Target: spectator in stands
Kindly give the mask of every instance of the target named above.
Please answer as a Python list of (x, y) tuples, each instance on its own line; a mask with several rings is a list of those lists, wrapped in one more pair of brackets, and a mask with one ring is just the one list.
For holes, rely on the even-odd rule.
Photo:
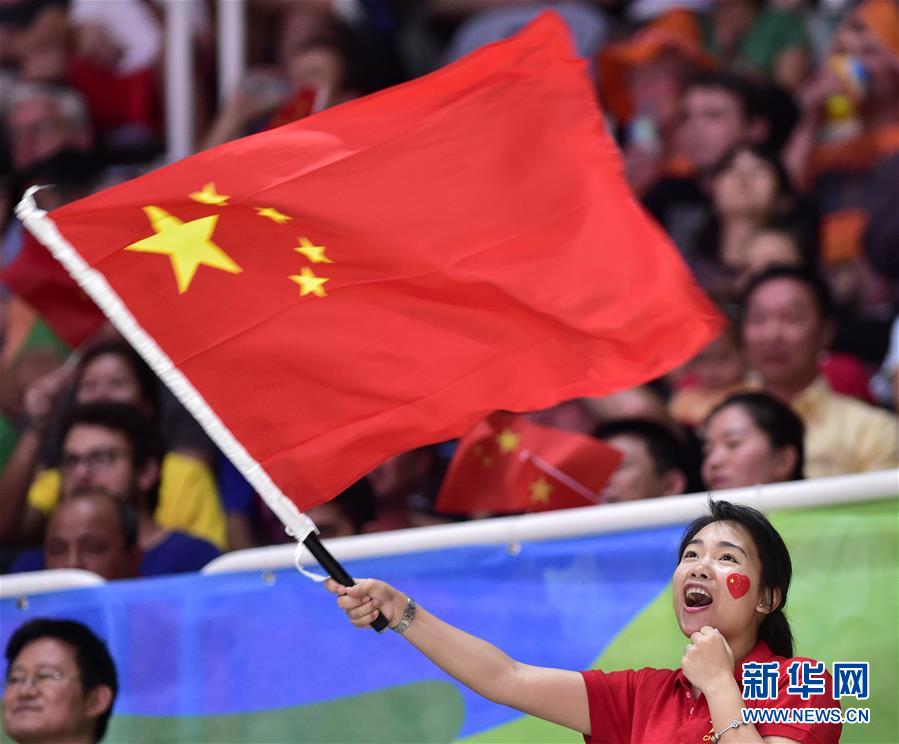
[(69, 414), (63, 428), (61, 473), (62, 479), (62, 496), (64, 501), (87, 494), (101, 493), (133, 505), (138, 517), (138, 540), (143, 556), (141, 567), (141, 575), (154, 575), (198, 570), (220, 553), (213, 544), (179, 531), (166, 529), (154, 519), (159, 500), (158, 489), (164, 451), (159, 435), (151, 421), (131, 406), (114, 403), (95, 403), (76, 408)]
[(601, 494), (603, 503), (613, 503), (681, 494), (685, 492), (687, 481), (687, 463), (683, 445), (671, 430), (653, 421), (634, 419), (622, 419), (603, 424), (596, 429), (594, 436), (619, 450), (623, 453), (623, 459)]
[(66, 742), (73, 744), (91, 744), (102, 741), (105, 735), (119, 687), (115, 664), (105, 644), (88, 627), (71, 620), (37, 618), (23, 624), (11, 636), (6, 648), (7, 672), (3, 695), (3, 729), (13, 741), (21, 743)]
[(117, 0), (114, 4), (102, 0), (73, 0), (69, 18), (71, 27), (72, 47), (68, 75), (70, 81), (85, 97), (97, 135), (109, 149), (144, 145), (157, 136), (160, 121), (157, 98), (157, 67), (160, 61), (162, 46), (162, 24), (155, 14), (151, 4), (136, 0)]
[(365, 476), (375, 493), (377, 508), (377, 517), (365, 525), (364, 532), (376, 532), (442, 523), (447, 520), (434, 515), (432, 510), (440, 478), (445, 466), (435, 447), (429, 446), (410, 451), (390, 458)]
[(766, 3), (761, 0), (714, 0), (705, 37), (707, 49), (718, 58), (724, 66), (769, 79), (790, 91), (797, 91), (805, 80), (808, 72), (810, 42), (799, 3), (782, 0)]
[(701, 28), (698, 18), (687, 10), (675, 8), (654, 19), (627, 39), (609, 45), (602, 49), (598, 57), (599, 91), (604, 107), (621, 129), (628, 180), (638, 196), (644, 194), (661, 178), (689, 175), (691, 165), (680, 153), (677, 141), (684, 84), (700, 69), (712, 67), (713, 59), (702, 50)]
[(287, 124), (329, 107), (348, 101), (386, 86), (390, 82), (388, 73), (379, 69), (379, 59), (351, 29), (332, 18), (317, 35), (295, 46), (285, 42), (279, 66), (275, 67), (258, 66), (250, 69), (245, 79), (219, 112), (204, 139), (203, 147), (208, 148), (256, 132)]
[(833, 303), (826, 285), (815, 275), (805, 270), (791, 267), (773, 267), (751, 280), (743, 296), (742, 338), (750, 367), (760, 375), (765, 390), (791, 405), (801, 417), (806, 427), (805, 450), (805, 470), (809, 478), (896, 467), (899, 457), (899, 440), (896, 418), (885, 412), (834, 392), (819, 372), (819, 356), (828, 346), (833, 334)]
[(702, 73), (687, 82), (683, 98), (683, 116), (678, 135), (678, 148), (691, 165), (693, 173), (662, 178), (648, 191), (643, 200), (647, 208), (666, 230), (684, 255), (690, 259), (695, 253), (698, 234), (707, 217), (710, 206), (704, 180), (713, 167), (738, 145), (764, 143), (769, 136), (771, 125), (764, 115), (759, 93), (755, 86), (738, 76), (725, 73)]
[(754, 235), (768, 223), (786, 220), (795, 209), (796, 201), (786, 172), (776, 155), (759, 146), (737, 145), (711, 172), (709, 187), (714, 208), (698, 239), (699, 256), (691, 263), (697, 278), (710, 294), (721, 303), (736, 299), (740, 274), (748, 263), (747, 248)]
[(18, 83), (13, 86), (5, 110), (5, 123), (9, 137), (11, 157), (14, 169), (20, 174), (32, 165), (65, 149), (88, 151), (93, 147), (93, 135), (85, 102), (79, 93), (72, 89), (35, 83)]
[(656, 387), (649, 385), (643, 385), (600, 397), (585, 399), (597, 422), (601, 424), (620, 419), (641, 419), (653, 421), (674, 430), (676, 426), (669, 413), (665, 399)]
[(886, 405), (890, 405), (899, 412), (899, 315), (892, 322), (889, 347), (880, 369), (872, 383), (879, 401)]
[(703, 478), (707, 487), (716, 490), (803, 479), (804, 461), (804, 427), (798, 416), (788, 405), (769, 395), (758, 392), (747, 392), (730, 396), (713, 409), (704, 425)]
[[(0, 490), (5, 504), (1, 524), (8, 540), (18, 536), (26, 541), (39, 539), (48, 515), (58, 500), (63, 479), (58, 468), (49, 466), (59, 462), (58, 448), (46, 447), (43, 442), (52, 428), (54, 412), (67, 387), (66, 369), (55, 371), (38, 381), (26, 391), (26, 411), (29, 422), (10, 459), (9, 465), (0, 478)], [(199, 452), (184, 437), (184, 433), (198, 426), (191, 420), (171, 428), (184, 444), (179, 451), (170, 448), (163, 461), (156, 518), (162, 526), (187, 532), (223, 548), (226, 544), (225, 518), (211, 470), (198, 456)], [(159, 409), (158, 379), (127, 343), (109, 342), (95, 345), (86, 351), (75, 371), (73, 388), (75, 403), (113, 401), (133, 405), (145, 415), (156, 417)]]
[(695, 427), (702, 423), (712, 408), (730, 395), (746, 386), (747, 367), (741, 346), (737, 327), (732, 323), (720, 336), (709, 344), (686, 365), (684, 377), (689, 383), (681, 388), (670, 400), (669, 409), (673, 418), (681, 425)]
[[(322, 538), (343, 537), (368, 531), (368, 526), (377, 516), (377, 505), (374, 489), (367, 478), (362, 478), (343, 491), (330, 501), (309, 508), (306, 513), (316, 525)], [(293, 538), (286, 534), (283, 523), (263, 503), (246, 481), (234, 468), (230, 478), (237, 474), (244, 485), (241, 490), (243, 497), (229, 500), (232, 508), (228, 508), (229, 536), (237, 535), (242, 548), (293, 542)]]
[(63, 79), (65, 71), (67, 32), (67, 0), (4, 0), (0, 5), (0, 67), (13, 68), (23, 79), (35, 81), (41, 80), (50, 81)]
[(318, 527), (321, 538), (344, 537), (364, 532), (366, 526), (377, 517), (377, 506), (374, 491), (367, 479), (362, 479), (349, 487), (331, 501), (309, 508), (306, 513)]
[(526, 413), (528, 420), (539, 425), (571, 432), (588, 434), (593, 431), (597, 423), (597, 419), (595, 414), (587, 401), (583, 399), (572, 399), (543, 410)]
[[(868, 182), (879, 165), (899, 154), (899, 7), (894, 0), (865, 0), (846, 16), (833, 37), (829, 56), (822, 62), (813, 80), (805, 87), (800, 98), (801, 118), (785, 153), (786, 162), (796, 182), (809, 187), (823, 218), (821, 226), (822, 257), (827, 267), (840, 305), (856, 303), (864, 297), (866, 277), (862, 259), (865, 231), (877, 232), (882, 228), (870, 224), (872, 215), (868, 207)], [(896, 210), (878, 211), (878, 219), (891, 219)]]
[(108, 580), (137, 577), (142, 556), (137, 542), (138, 522), (136, 511), (130, 503), (117, 499), (101, 490), (62, 500), (54, 510), (49, 521), (44, 543), (44, 567), (48, 569), (75, 568), (91, 571)]

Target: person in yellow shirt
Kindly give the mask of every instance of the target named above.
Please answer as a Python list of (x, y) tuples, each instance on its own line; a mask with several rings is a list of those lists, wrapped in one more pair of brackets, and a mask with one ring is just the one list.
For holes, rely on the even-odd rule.
[[(42, 463), (42, 453), (54, 414), (69, 385), (71, 372), (65, 366), (40, 379), (26, 391), (25, 402), (28, 424), (0, 477), (0, 539), (14, 543), (26, 543), (39, 540), (48, 516), (60, 497), (62, 480), (59, 470)], [(181, 531), (210, 542), (220, 549), (226, 549), (226, 522), (214, 476), (208, 464), (193, 452), (169, 450), (162, 461), (159, 500), (154, 516), (160, 526)], [(155, 418), (158, 411), (157, 378), (136, 353), (124, 342), (104, 342), (87, 349), (74, 371), (73, 394), (76, 405), (109, 401), (132, 405), (144, 415)]]
[(760, 375), (765, 390), (791, 405), (805, 424), (805, 473), (810, 478), (894, 468), (899, 466), (899, 419), (890, 413), (834, 392), (819, 372), (818, 357), (828, 346), (834, 333), (833, 306), (827, 286), (813, 273), (797, 267), (777, 266), (764, 271), (750, 282), (743, 295), (742, 333), (745, 351), (750, 367)]

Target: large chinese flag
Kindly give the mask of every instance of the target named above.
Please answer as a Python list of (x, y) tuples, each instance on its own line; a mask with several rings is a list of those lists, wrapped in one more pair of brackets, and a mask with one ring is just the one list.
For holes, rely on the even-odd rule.
[(35, 230), (231, 455), (236, 441), (247, 453), (234, 460), (256, 486), (264, 473), (301, 508), (327, 500), (391, 454), (460, 435), (490, 411), (539, 409), (576, 396), (599, 395), (647, 381), (681, 363), (715, 337), (720, 317), (696, 285), (673, 246), (634, 201), (623, 178), (620, 157), (605, 131), (584, 64), (576, 58), (562, 20), (547, 14), (509, 41), (496, 43), (428, 76), (279, 128), (206, 151), (52, 212), (59, 236), (43, 220), (22, 218)]
[(601, 504), (601, 491), (621, 462), (621, 452), (603, 442), (588, 436), (537, 425), (520, 415), (497, 411), (481, 421), (461, 440), (442, 484), (436, 505), (436, 511), (454, 514), (534, 512)]

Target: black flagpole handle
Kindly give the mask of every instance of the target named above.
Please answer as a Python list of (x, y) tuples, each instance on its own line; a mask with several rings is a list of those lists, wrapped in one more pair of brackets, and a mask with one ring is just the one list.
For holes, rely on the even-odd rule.
[[(355, 581), (321, 543), (316, 533), (312, 532), (303, 540), (303, 543), (317, 561), (330, 576), (341, 585), (349, 587), (355, 585)], [(387, 629), (389, 623), (381, 612), (377, 616), (370, 626), (380, 633)]]

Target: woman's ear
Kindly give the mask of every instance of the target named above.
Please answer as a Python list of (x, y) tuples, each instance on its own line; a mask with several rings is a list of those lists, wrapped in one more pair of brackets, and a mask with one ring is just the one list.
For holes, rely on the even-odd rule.
[(786, 481), (793, 480), (793, 474), (796, 468), (798, 461), (798, 453), (795, 447), (791, 445), (785, 445), (773, 451), (772, 457), (776, 478), (780, 481)]
[(782, 594), (779, 588), (765, 589), (760, 595), (756, 610), (766, 615), (771, 613), (779, 608)]

